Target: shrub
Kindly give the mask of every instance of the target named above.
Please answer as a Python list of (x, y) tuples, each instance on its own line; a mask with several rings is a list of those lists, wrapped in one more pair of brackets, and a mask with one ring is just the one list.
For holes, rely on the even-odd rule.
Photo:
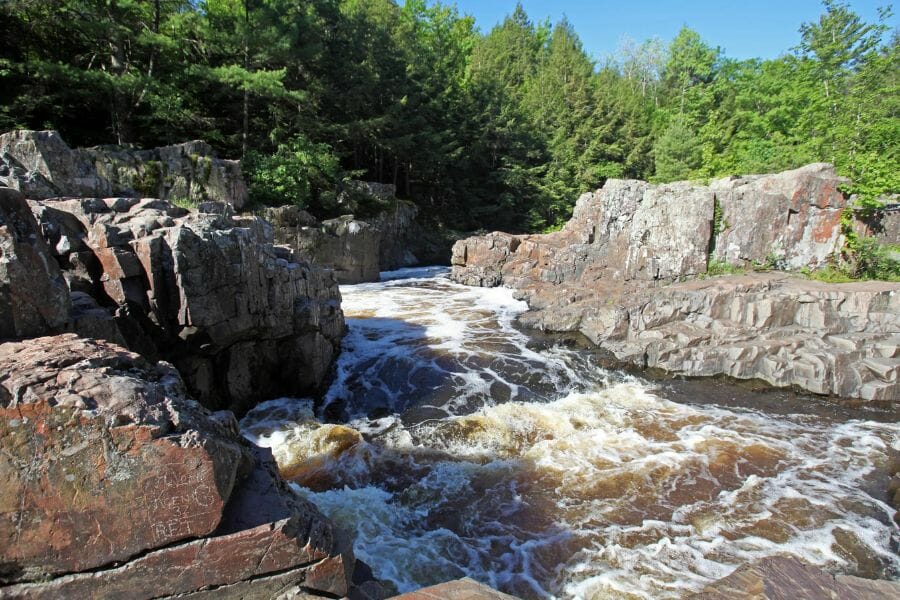
[(900, 247), (880, 245), (875, 238), (859, 238), (852, 256), (852, 272), (855, 277), (863, 279), (874, 279), (894, 281), (900, 281)]
[(730, 264), (723, 260), (710, 259), (707, 266), (707, 276), (730, 275), (740, 275), (746, 273), (746, 269)]
[(251, 202), (272, 206), (294, 204), (319, 216), (331, 211), (336, 205), (336, 188), (343, 175), (338, 159), (328, 144), (314, 143), (301, 134), (279, 146), (273, 155), (247, 154), (246, 167), (250, 181), (249, 190)]

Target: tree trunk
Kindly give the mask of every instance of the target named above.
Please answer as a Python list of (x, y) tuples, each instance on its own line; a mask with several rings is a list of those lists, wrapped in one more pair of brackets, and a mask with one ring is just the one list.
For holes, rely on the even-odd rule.
[[(241, 159), (243, 160), (246, 156), (248, 146), (249, 124), (249, 89), (245, 84), (243, 94), (242, 128)], [(249, 0), (244, 0), (245, 19), (245, 23), (243, 39), (244, 67), (245, 71), (249, 73), (250, 67), (249, 44), (250, 17), (249, 16)]]

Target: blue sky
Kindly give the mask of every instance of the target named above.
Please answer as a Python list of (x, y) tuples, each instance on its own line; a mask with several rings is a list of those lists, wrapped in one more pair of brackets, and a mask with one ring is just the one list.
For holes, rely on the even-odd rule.
[[(520, 0), (534, 22), (549, 17), (555, 22), (565, 15), (574, 25), (588, 53), (600, 60), (614, 52), (624, 35), (639, 41), (656, 36), (667, 42), (675, 36), (683, 24), (698, 31), (710, 45), (721, 47), (730, 58), (775, 58), (798, 44), (800, 23), (817, 20), (823, 10), (820, 0), (693, 0), (683, 1), (643, 0)], [(481, 31), (487, 32), (515, 8), (516, 0), (455, 0), (460, 12), (474, 16)], [(877, 7), (892, 4), (891, 0), (849, 0), (850, 7), (868, 22), (876, 22)], [(893, 29), (899, 25), (896, 14), (888, 23)], [(900, 7), (894, 1), (895, 14)], [(443, 0), (448, 4), (454, 0)]]

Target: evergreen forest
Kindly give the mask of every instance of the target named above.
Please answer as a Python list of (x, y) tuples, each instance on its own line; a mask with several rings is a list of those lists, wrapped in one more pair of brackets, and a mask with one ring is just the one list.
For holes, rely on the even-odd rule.
[(900, 187), (900, 34), (889, 29), (890, 9), (882, 9), (878, 22), (864, 22), (846, 2), (824, 0), (821, 13), (798, 25), (797, 45), (773, 60), (732, 60), (687, 26), (672, 40), (623, 41), (616, 55), (598, 60), (586, 55), (573, 23), (535, 20), (518, 5), (497, 27), (484, 31), (451, 4), (413, 0), (6, 0), (0, 4), (0, 128), (58, 129), (70, 145), (130, 144), (148, 147), (194, 139), (207, 140), (222, 157), (242, 158), (254, 201), (261, 204), (295, 203), (322, 217), (335, 215), (342, 182), (355, 178), (390, 183), (445, 228), (543, 232), (566, 221), (579, 194), (600, 187), (608, 177), (627, 177), (661, 182), (783, 170), (814, 162), (831, 162), (852, 181), (860, 209), (872, 208)]

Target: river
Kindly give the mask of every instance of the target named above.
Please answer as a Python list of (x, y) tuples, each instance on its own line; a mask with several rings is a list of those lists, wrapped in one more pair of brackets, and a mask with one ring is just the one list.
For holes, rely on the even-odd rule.
[(281, 398), (261, 404), (241, 421), (245, 437), (272, 449), (283, 473), (294, 481), (293, 488), (356, 537), (355, 554), (400, 592), (467, 575), (522, 598), (681, 598), (750, 560), (784, 552), (832, 570), (870, 577), (900, 577), (900, 532), (886, 503), (886, 470), (900, 455), (900, 429), (894, 413), (834, 404), (782, 391), (756, 391), (730, 383), (647, 379), (611, 368), (595, 352), (568, 338), (534, 337), (514, 327), (515, 316), (527, 308), (506, 289), (471, 288), (451, 283), (444, 268), (426, 268), (384, 273), (381, 282), (341, 287), (348, 328), (334, 382), (317, 411), (310, 400)]

